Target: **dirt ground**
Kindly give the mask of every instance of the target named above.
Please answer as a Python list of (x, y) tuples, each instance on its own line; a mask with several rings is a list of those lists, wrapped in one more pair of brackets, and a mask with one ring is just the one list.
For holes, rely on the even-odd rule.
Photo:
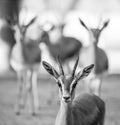
[[(23, 110), (19, 116), (15, 115), (14, 111), (14, 107), (16, 96), (17, 90), (16, 77), (7, 77), (7, 75), (3, 78), (4, 77), (0, 77), (0, 125), (54, 125), (55, 118), (58, 110), (59, 109), (58, 98), (57, 86), (54, 81), (54, 80), (49, 78), (49, 76), (39, 78), (38, 83), (39, 92), (40, 106), (40, 110), (39, 110), (37, 115), (35, 116), (31, 116), (27, 111), (27, 107)], [(105, 78), (104, 78), (102, 86), (102, 98), (105, 102), (106, 104), (106, 110), (105, 125), (120, 125), (120, 75), (110, 75)], [(82, 91), (84, 90), (82, 85), (78, 85), (78, 89), (76, 90)]]

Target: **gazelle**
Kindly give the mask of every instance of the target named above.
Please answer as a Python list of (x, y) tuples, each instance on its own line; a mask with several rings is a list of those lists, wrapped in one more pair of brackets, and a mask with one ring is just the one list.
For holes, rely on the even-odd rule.
[[(24, 106), (26, 99), (29, 99), (30, 101), (29, 103), (31, 107), (30, 109), (32, 114), (35, 114), (35, 112), (39, 106), (38, 90), (37, 83), (37, 72), (38, 72), (41, 60), (41, 51), (39, 47), (39, 44), (35, 41), (26, 37), (26, 32), (29, 26), (30, 26), (35, 22), (36, 18), (37, 17), (32, 18), (26, 25), (24, 24), (20, 24), (19, 22), (19, 18), (17, 17), (16, 16), (14, 20), (7, 20), (12, 30), (14, 30), (14, 36), (16, 40), (16, 44), (14, 45), (12, 50), (11, 55), (10, 63), (13, 69), (16, 71), (17, 74), (18, 90), (19, 88), (18, 93), (17, 99), (16, 110), (15, 108), (17, 114), (21, 113), (20, 112), (20, 107), (23, 106)], [(28, 97), (30, 98), (27, 98)]]
[(95, 93), (96, 95), (100, 96), (101, 92), (101, 88), (102, 80), (103, 75), (107, 72), (109, 67), (108, 58), (106, 53), (102, 48), (98, 47), (98, 45), (99, 39), (103, 30), (108, 26), (109, 20), (108, 20), (104, 22), (103, 23), (101, 27), (99, 26), (96, 28), (90, 28), (86, 26), (84, 22), (80, 19), (79, 20), (81, 25), (88, 31), (89, 35), (89, 39), (90, 45), (87, 47), (82, 49), (80, 53), (80, 63), (83, 67), (89, 63), (94, 63), (95, 65), (94, 73), (93, 74), (90, 79), (92, 79), (87, 82), (87, 89), (91, 92)]
[[(49, 31), (45, 31), (42, 27), (41, 29), (42, 31), (41, 38), (40, 42), (44, 42), (48, 48), (48, 49), (50, 53), (50, 54), (54, 60), (55, 62), (56, 60), (57, 55), (60, 55), (61, 56), (61, 60), (62, 64), (66, 65), (68, 72), (70, 72), (70, 68), (68, 62), (71, 62), (67, 60), (71, 60), (78, 56), (79, 53), (82, 47), (82, 43), (78, 40), (72, 37), (63, 36), (63, 33), (61, 36), (55, 43), (52, 43), (50, 39), (49, 34), (52, 30), (54, 30), (55, 27), (52, 23), (51, 29), (50, 27)], [(61, 28), (62, 31), (63, 29), (62, 30), (63, 26), (60, 26)]]
[(70, 76), (65, 75), (64, 71), (59, 58), (58, 59), (60, 73), (59, 73), (48, 63), (44, 61), (43, 62), (42, 64), (49, 74), (53, 76), (59, 88), (60, 100), (60, 108), (56, 118), (55, 125), (99, 125), (97, 124), (102, 125), (104, 124), (105, 109), (105, 105), (104, 101), (97, 96), (96, 95), (87, 93), (82, 95), (80, 93), (76, 98), (75, 95), (75, 90), (77, 85), (80, 80), (88, 76), (92, 70), (94, 66), (94, 64), (87, 66), (80, 71), (76, 74), (76, 69), (78, 64), (79, 58), (77, 60), (74, 67), (72, 74), (68, 75)]

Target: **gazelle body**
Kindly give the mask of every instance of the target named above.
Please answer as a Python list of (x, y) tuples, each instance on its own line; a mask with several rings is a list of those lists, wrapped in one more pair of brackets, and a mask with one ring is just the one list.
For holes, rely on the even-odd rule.
[[(16, 40), (16, 44), (14, 45), (11, 53), (11, 57), (10, 61), (11, 65), (16, 72), (17, 74), (18, 88), (19, 90), (17, 100), (16, 109), (16, 113), (19, 114), (20, 112), (20, 108), (21, 104), (23, 107), (25, 102), (27, 99), (31, 99), (30, 100), (29, 104), (31, 105), (30, 111), (33, 115), (35, 112), (36, 108), (40, 107), (39, 106), (38, 92), (37, 81), (37, 72), (38, 72), (41, 60), (41, 51), (37, 42), (30, 39), (26, 38), (26, 32), (28, 27), (32, 24), (33, 24), (36, 18), (34, 18), (26, 25), (21, 25), (19, 24), (19, 20), (16, 20), (18, 21), (14, 23), (16, 24), (12, 24), (13, 22), (8, 21), (8, 22), (13, 30), (14, 30), (14, 35)], [(27, 98), (28, 97), (30, 98)]]
[(102, 80), (103, 75), (108, 71), (109, 65), (108, 58), (106, 53), (103, 49), (98, 46), (98, 44), (101, 33), (106, 26), (107, 28), (107, 26), (109, 22), (109, 21), (104, 22), (101, 28), (99, 25), (98, 28), (91, 29), (87, 27), (81, 19), (80, 18), (80, 22), (83, 27), (88, 31), (89, 35), (89, 40), (90, 44), (89, 46), (85, 48), (83, 47), (80, 53), (80, 62), (81, 68), (83, 65), (83, 67), (90, 63), (94, 63), (95, 64), (95, 68), (93, 73), (91, 77), (88, 78), (91, 78), (87, 81), (87, 86), (86, 86), (88, 90), (89, 91), (96, 94), (96, 95), (100, 96), (101, 92), (101, 88)]
[[(57, 55), (60, 55), (62, 64), (66, 65), (68, 72), (70, 72), (70, 68), (68, 62), (78, 56), (79, 53), (82, 47), (82, 43), (78, 40), (72, 37), (69, 37), (63, 36), (63, 32), (57, 41), (54, 43), (52, 43), (49, 36), (49, 32), (51, 32), (54, 28), (55, 26), (53, 25), (49, 31), (46, 31), (42, 29), (43, 31), (41, 36), (41, 40), (40, 41), (45, 43), (48, 48), (49, 51), (51, 56), (55, 62)], [(63, 28), (61, 25), (60, 30), (63, 30)]]
[(54, 77), (59, 88), (60, 102), (60, 108), (57, 115), (55, 123), (55, 125), (99, 125), (97, 124), (102, 125), (104, 124), (105, 109), (105, 105), (104, 101), (97, 96), (96, 95), (87, 93), (82, 95), (81, 94), (76, 97), (75, 96), (75, 90), (78, 83), (78, 81), (79, 81), (84, 78), (87, 77), (92, 70), (94, 66), (93, 64), (90, 65), (84, 68), (77, 74), (75, 74), (75, 72), (78, 62), (78, 58), (77, 60), (74, 67), (73, 73), (68, 76), (65, 75), (60, 61), (58, 58), (60, 70), (60, 73), (59, 73), (48, 63), (44, 61), (43, 64), (44, 68)]

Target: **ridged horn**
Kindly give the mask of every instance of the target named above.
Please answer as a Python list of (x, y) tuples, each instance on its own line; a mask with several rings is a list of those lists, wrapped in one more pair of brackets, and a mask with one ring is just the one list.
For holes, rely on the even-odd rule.
[(75, 73), (79, 60), (79, 55), (74, 66), (72, 74), (72, 77), (74, 77)]
[(64, 76), (64, 71), (61, 63), (60, 56), (58, 54), (57, 59), (60, 71), (60, 74)]

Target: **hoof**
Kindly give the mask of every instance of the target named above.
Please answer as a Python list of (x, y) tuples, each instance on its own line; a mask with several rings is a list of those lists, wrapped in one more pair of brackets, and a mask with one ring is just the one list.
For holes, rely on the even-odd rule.
[(20, 115), (20, 112), (18, 111), (15, 112), (16, 115)]
[(36, 113), (34, 112), (31, 113), (32, 116), (36, 116)]
[(14, 111), (16, 115), (20, 115), (20, 109), (16, 106), (14, 110)]
[(28, 112), (31, 116), (35, 116), (36, 114), (36, 112), (34, 111), (30, 111)]

